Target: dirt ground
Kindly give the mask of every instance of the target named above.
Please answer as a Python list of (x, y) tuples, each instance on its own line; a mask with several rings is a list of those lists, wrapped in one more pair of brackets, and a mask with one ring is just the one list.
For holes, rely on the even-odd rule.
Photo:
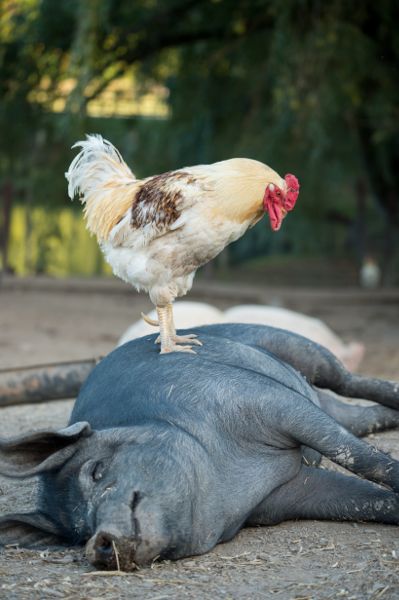
[[(206, 555), (173, 562), (156, 563), (151, 567), (128, 574), (106, 575), (96, 572), (87, 562), (82, 549), (38, 552), (9, 547), (0, 551), (0, 599), (19, 599), (67, 598), (74, 599), (119, 598), (160, 600), (170, 598), (208, 599), (213, 598), (252, 599), (275, 598), (279, 600), (360, 599), (387, 600), (399, 597), (399, 531), (397, 527), (381, 525), (303, 521), (289, 522), (273, 527), (244, 529), (233, 541), (219, 546)], [(6, 286), (0, 289), (0, 368), (103, 355), (112, 349), (118, 337), (140, 312), (150, 308), (147, 298), (133, 293), (110, 293), (73, 289), (66, 283), (64, 288), (57, 286), (52, 290)], [(273, 301), (324, 319), (339, 334), (347, 340), (356, 339), (365, 343), (367, 349), (361, 372), (391, 379), (399, 380), (399, 292), (383, 299), (377, 294), (371, 298), (358, 293), (334, 292), (320, 296), (316, 291), (270, 291)], [(59, 401), (45, 404), (0, 408), (0, 436), (5, 437), (32, 429), (65, 425), (73, 401)], [(0, 479), (0, 514), (30, 509), (35, 497), (34, 483)], [(373, 437), (372, 442), (399, 459), (399, 432), (393, 431)], [(221, 308), (236, 304), (235, 298), (218, 293), (216, 301), (210, 288), (207, 300)]]

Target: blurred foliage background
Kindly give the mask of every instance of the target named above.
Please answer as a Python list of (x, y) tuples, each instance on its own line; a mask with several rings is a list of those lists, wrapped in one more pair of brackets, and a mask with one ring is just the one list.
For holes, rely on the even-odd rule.
[(345, 0), (47, 0), (2, 0), (0, 7), (0, 125), (1, 264), (4, 272), (90, 275), (108, 273), (96, 243), (84, 230), (80, 204), (68, 202), (64, 173), (75, 153), (69, 147), (86, 133), (99, 132), (117, 146), (137, 176), (146, 176), (186, 165), (242, 156), (263, 160), (281, 173), (294, 172), (302, 185), (297, 207), (274, 236), (263, 221), (220, 257), (216, 267), (261, 265), (268, 261), (314, 259), (352, 266), (354, 274), (369, 255), (380, 264), (386, 284), (398, 283), (399, 176), (399, 54), (398, 5), (396, 0), (349, 2)]

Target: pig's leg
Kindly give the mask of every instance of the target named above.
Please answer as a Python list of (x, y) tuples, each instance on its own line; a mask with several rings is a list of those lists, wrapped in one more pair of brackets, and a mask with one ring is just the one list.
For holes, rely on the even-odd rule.
[(399, 383), (385, 381), (351, 374), (330, 351), (306, 338), (284, 330), (265, 326), (241, 324), (217, 324), (199, 328), (194, 331), (199, 333), (204, 332), (220, 337), (224, 337), (248, 345), (254, 346), (272, 353), (283, 361), (289, 364), (305, 376), (310, 383), (320, 388), (330, 389), (343, 397), (361, 398), (371, 400), (389, 407), (399, 409)]
[[(362, 406), (351, 404), (342, 401), (328, 393), (320, 390), (316, 390), (319, 398), (321, 408), (352, 433), (358, 437), (362, 437), (374, 433), (394, 428), (399, 427), (399, 411), (380, 405)], [(304, 446), (302, 450), (302, 454), (303, 462), (307, 465), (317, 466), (321, 461), (321, 457), (320, 453), (308, 447)]]
[(201, 328), (213, 335), (218, 335), (272, 352), (276, 356), (293, 367), (304, 375), (310, 383), (320, 388), (329, 389), (344, 397), (359, 398), (370, 400), (389, 407), (399, 409), (399, 383), (391, 382), (355, 375), (346, 370), (337, 358), (325, 348), (304, 337), (283, 330), (262, 326), (239, 324), (235, 325), (223, 324)]
[[(273, 427), (281, 434), (298, 443), (309, 447), (343, 467), (364, 478), (388, 486), (394, 491), (399, 492), (399, 462), (378, 450), (364, 441), (356, 437), (310, 401), (295, 393), (285, 404), (286, 417), (283, 422), (278, 409), (272, 417)], [(265, 423), (269, 428), (271, 415), (270, 406), (265, 403)]]
[(399, 409), (399, 383), (392, 382), (366, 377), (358, 376), (347, 371), (337, 358), (326, 349), (306, 339), (296, 335), (295, 339), (291, 338), (286, 346), (275, 341), (271, 345), (271, 351), (281, 359), (290, 364), (304, 375), (310, 383), (320, 388), (330, 389), (343, 397), (368, 399), (395, 409)]
[(302, 461), (305, 465), (312, 466), (316, 467), (319, 466), (322, 460), (322, 455), (318, 452), (306, 446), (301, 446)]
[(352, 433), (358, 437), (364, 436), (381, 431), (394, 428), (399, 426), (399, 411), (380, 405), (362, 406), (346, 403), (331, 395), (320, 390), (316, 390), (319, 398), (321, 408)]
[(356, 375), (347, 371), (337, 358), (325, 348), (299, 336), (292, 336), (273, 332), (270, 337), (270, 345), (267, 341), (267, 337), (264, 333), (265, 344), (258, 344), (268, 349), (281, 359), (290, 364), (304, 375), (310, 383), (320, 388), (330, 389), (343, 397), (368, 399), (395, 409), (399, 409), (399, 383), (392, 382)]
[(300, 519), (342, 520), (357, 521), (372, 521), (389, 524), (399, 524), (399, 494), (383, 489), (367, 481), (330, 471), (309, 467), (303, 465), (297, 476), (271, 493), (252, 513), (247, 521), (246, 525), (273, 525), (285, 520)]
[(354, 375), (344, 369), (340, 362), (337, 367), (330, 366), (325, 373), (323, 372), (319, 373), (314, 383), (319, 387), (330, 389), (340, 395), (350, 398), (358, 398), (370, 400), (391, 408), (399, 410), (399, 383)]

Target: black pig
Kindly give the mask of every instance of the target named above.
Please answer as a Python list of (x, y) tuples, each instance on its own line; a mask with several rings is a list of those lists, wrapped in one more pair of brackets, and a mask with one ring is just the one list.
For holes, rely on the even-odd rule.
[[(10, 477), (40, 476), (40, 505), (33, 513), (6, 515), (0, 519), (0, 543), (36, 547), (64, 544), (86, 544), (87, 557), (95, 566), (128, 570), (158, 558), (174, 559), (206, 552), (217, 544), (230, 539), (242, 526), (255, 524), (272, 525), (288, 519), (341, 519), (399, 524), (399, 463), (356, 437), (399, 425), (399, 384), (351, 375), (327, 350), (300, 336), (268, 327), (234, 324), (197, 328), (204, 345), (193, 355), (176, 353), (160, 356), (151, 336), (135, 340), (115, 350), (92, 371), (76, 402), (67, 428), (34, 433), (0, 443), (0, 473)], [(317, 463), (320, 453), (365, 479), (350, 477), (308, 465)], [(382, 404), (365, 407), (345, 404), (322, 389), (330, 389), (343, 396), (367, 398)]]

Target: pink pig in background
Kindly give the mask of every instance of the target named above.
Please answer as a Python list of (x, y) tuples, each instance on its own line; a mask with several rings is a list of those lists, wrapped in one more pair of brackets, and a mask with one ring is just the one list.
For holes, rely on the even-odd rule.
[[(211, 305), (199, 302), (177, 301), (174, 305), (174, 312), (177, 329), (185, 329), (190, 327), (210, 324), (236, 322), (262, 324), (288, 330), (308, 338), (325, 347), (335, 354), (348, 370), (354, 371), (358, 368), (364, 355), (364, 346), (357, 342), (344, 343), (323, 321), (288, 309), (263, 305), (241, 305), (230, 308), (224, 312)], [(118, 345), (122, 345), (128, 341), (150, 334), (154, 333), (154, 328), (140, 320), (129, 327), (119, 340)], [(155, 309), (149, 315), (153, 320), (157, 318)]]

